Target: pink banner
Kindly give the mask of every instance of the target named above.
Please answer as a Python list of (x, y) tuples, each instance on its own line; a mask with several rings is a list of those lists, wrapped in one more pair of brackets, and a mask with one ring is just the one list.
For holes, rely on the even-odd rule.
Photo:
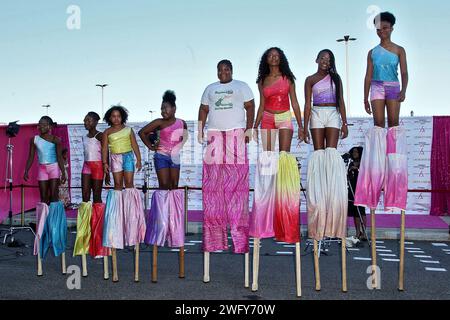
[[(20, 185), (33, 186), (37, 188), (25, 188), (25, 199), (24, 210), (26, 211), (35, 208), (40, 199), (37, 179), (37, 155), (29, 172), (29, 181), (25, 183), (23, 176), (29, 151), (30, 140), (38, 133), (36, 124), (26, 124), (20, 126), (19, 134), (15, 137), (11, 138), (10, 143), (12, 146), (13, 170), (12, 175), (13, 185), (18, 187), (13, 189), (12, 198), (12, 209), (13, 215), (17, 214), (21, 212), (21, 190)], [(8, 178), (9, 180), (9, 171), (6, 176), (6, 165), (8, 158), (7, 146), (10, 142), (6, 133), (6, 126), (0, 126), (0, 163), (3, 167), (0, 167), (0, 181), (2, 181), (0, 195), (0, 223), (7, 219), (10, 206), (10, 196)], [(52, 132), (62, 139), (63, 148), (68, 148), (70, 157), (70, 150), (68, 142), (67, 125), (59, 125)], [(70, 166), (68, 174), (70, 178)]]

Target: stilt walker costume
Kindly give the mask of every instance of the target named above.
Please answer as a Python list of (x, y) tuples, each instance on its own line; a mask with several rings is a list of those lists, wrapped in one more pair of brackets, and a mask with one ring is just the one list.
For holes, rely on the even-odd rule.
[(203, 208), (204, 212), (203, 225), (203, 249), (205, 253), (205, 263), (204, 282), (209, 282), (209, 253), (219, 250), (228, 250), (227, 228), (229, 225), (233, 244), (233, 253), (245, 253), (246, 287), (248, 280), (248, 259), (249, 245), (248, 241), (249, 223), (248, 219), (249, 209), (249, 165), (245, 140), (246, 117), (245, 104), (249, 103), (253, 104), (253, 93), (246, 83), (236, 80), (225, 83), (217, 82), (208, 86), (203, 93), (201, 104), (209, 107), (208, 120), (207, 142), (203, 162)]
[[(62, 272), (66, 273), (65, 262), (65, 252), (67, 237), (67, 226), (66, 215), (62, 201), (51, 202), (49, 206), (45, 203), (38, 203), (36, 208), (37, 222), (37, 229), (34, 247), (34, 254), (38, 256), (38, 275), (42, 275), (42, 270), (41, 259), (45, 258), (50, 247), (52, 247), (55, 256), (61, 255), (62, 261)], [(37, 135), (34, 138), (34, 144), (38, 153), (39, 168), (38, 175), (38, 181), (46, 181), (50, 179), (60, 179), (61, 172), (58, 163), (55, 143), (50, 142)]]
[[(367, 131), (365, 135), (365, 151), (362, 157), (360, 170), (355, 195), (355, 205), (362, 206), (370, 209), (371, 213), (372, 235), (371, 234), (372, 251), (373, 278), (376, 279), (376, 246), (375, 211), (378, 205), (382, 188), (384, 188), (384, 210), (401, 209), (401, 237), (399, 289), (403, 291), (404, 228), (408, 186), (407, 169), (407, 146), (405, 129), (398, 126), (391, 127), (387, 129), (375, 126)], [(399, 56), (379, 45), (372, 50), (371, 57), (373, 65), (373, 76), (370, 91), (370, 100), (399, 100), (400, 86), (397, 73), (399, 61)], [(377, 289), (378, 285), (374, 280), (373, 287)]]
[[(141, 195), (136, 188), (128, 188), (124, 190), (111, 190), (108, 192), (105, 211), (103, 238), (103, 246), (115, 249), (122, 249), (126, 246), (135, 246), (137, 258), (139, 253), (139, 244), (144, 241), (146, 229), (144, 212)], [(131, 144), (131, 127), (125, 127), (119, 131), (108, 135), (108, 142), (110, 150), (110, 156), (111, 170), (113, 173), (122, 171), (129, 172), (134, 172), (135, 168), (135, 162)], [(117, 274), (114, 278), (115, 250), (113, 250), (113, 277), (113, 281), (118, 281)], [(137, 267), (139, 263), (135, 260)], [(137, 280), (135, 271), (135, 282)]]
[[(104, 258), (104, 278), (109, 279), (108, 262), (107, 257), (110, 253), (109, 249), (102, 245), (104, 215), (105, 205), (102, 203), (93, 203), (89, 201), (81, 203), (78, 209), (77, 224), (77, 234), (75, 242), (73, 256), (82, 255), (82, 261), (83, 276), (87, 276), (87, 267), (86, 256), (88, 253), (95, 258)], [(89, 179), (103, 181), (103, 167), (101, 155), (101, 143), (97, 138), (98, 133), (93, 137), (83, 136), (84, 156), (84, 161), (82, 170), (82, 174), (91, 176)]]
[[(184, 190), (180, 189), (172, 190), (155, 190), (152, 196), (150, 212), (147, 223), (147, 230), (145, 239), (145, 243), (153, 245), (152, 282), (157, 282), (157, 246), (166, 246), (174, 248), (179, 248), (179, 277), (184, 279), (184, 249), (185, 233), (184, 194)], [(173, 124), (159, 131), (159, 141), (158, 148), (154, 155), (154, 162), (156, 171), (167, 168), (180, 169), (180, 154), (182, 146), (182, 140), (184, 132), (184, 125), (182, 119), (176, 119)]]
[[(336, 148), (328, 147), (324, 149), (316, 149), (309, 158), (307, 177), (307, 187), (308, 237), (314, 240), (314, 260), (316, 284), (316, 291), (321, 289), (320, 279), (318, 242), (326, 238), (341, 238), (342, 251), (342, 291), (347, 292), (346, 277), (346, 255), (345, 244), (347, 232), (348, 193), (347, 182), (347, 174), (344, 162)], [(341, 116), (337, 109), (336, 92), (336, 86), (330, 75), (328, 74), (312, 86), (313, 105), (311, 109), (311, 115), (309, 122), (310, 129), (341, 128)]]
[[(258, 291), (259, 256), (260, 239), (275, 237), (276, 240), (289, 243), (295, 243), (298, 251), (300, 240), (300, 177), (297, 163), (295, 157), (287, 152), (263, 151), (259, 156), (256, 170), (254, 200), (250, 220), (250, 236), (254, 237), (253, 272), (253, 280), (252, 291)], [(276, 114), (264, 111), (261, 126), (262, 130), (293, 129), (291, 118), (289, 97), (290, 83), (287, 78), (281, 77), (278, 81), (263, 89), (265, 101), (265, 108), (281, 112)], [(299, 285), (300, 273), (299, 251), (296, 260), (297, 264), (297, 281)], [(298, 293), (300, 297), (300, 290), (298, 285)]]

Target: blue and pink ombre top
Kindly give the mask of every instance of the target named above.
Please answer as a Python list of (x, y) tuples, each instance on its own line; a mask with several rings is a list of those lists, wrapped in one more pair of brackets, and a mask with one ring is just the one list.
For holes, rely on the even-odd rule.
[(38, 135), (37, 134), (34, 138), (34, 143), (36, 147), (38, 155), (38, 158), (39, 164), (50, 164), (57, 163), (57, 159), (56, 146), (55, 144), (44, 139)]
[(165, 128), (160, 130), (159, 137), (159, 147), (157, 152), (165, 155), (169, 156), (173, 154), (177, 154), (180, 152), (184, 128), (183, 121), (179, 119), (176, 119), (175, 123)]
[(399, 82), (398, 75), (398, 71), (399, 59), (398, 55), (384, 48), (380, 44), (372, 50), (371, 56), (373, 65), (373, 74), (372, 79), (373, 81), (394, 82)]
[(329, 74), (319, 81), (312, 87), (313, 101), (313, 105), (328, 104), (336, 104), (336, 99), (335, 86)]

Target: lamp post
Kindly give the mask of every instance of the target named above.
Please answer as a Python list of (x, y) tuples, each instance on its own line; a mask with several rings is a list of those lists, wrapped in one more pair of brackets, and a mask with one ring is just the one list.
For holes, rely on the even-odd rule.
[(101, 114), (103, 117), (104, 113), (104, 89), (107, 85), (108, 87), (108, 84), (96, 84), (96, 86), (101, 88), (102, 94), (102, 112)]
[(349, 62), (348, 49), (348, 45), (349, 41), (354, 41), (358, 40), (356, 38), (352, 38), (348, 35), (345, 35), (342, 39), (338, 39), (335, 41), (340, 42), (345, 42), (346, 58), (346, 98), (347, 114), (349, 117), (350, 113), (350, 93), (349, 86), (350, 88), (349, 81)]
[(46, 114), (48, 117), (48, 110), (50, 107), (50, 105), (48, 104), (46, 105), (42, 105), (43, 108), (46, 108)]

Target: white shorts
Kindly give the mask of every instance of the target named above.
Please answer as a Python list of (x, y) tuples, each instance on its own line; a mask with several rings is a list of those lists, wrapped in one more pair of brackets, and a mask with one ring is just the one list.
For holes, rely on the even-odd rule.
[(340, 129), (341, 127), (341, 119), (340, 115), (335, 106), (312, 106), (311, 110), (310, 125), (310, 129), (317, 129), (328, 128), (330, 127)]

